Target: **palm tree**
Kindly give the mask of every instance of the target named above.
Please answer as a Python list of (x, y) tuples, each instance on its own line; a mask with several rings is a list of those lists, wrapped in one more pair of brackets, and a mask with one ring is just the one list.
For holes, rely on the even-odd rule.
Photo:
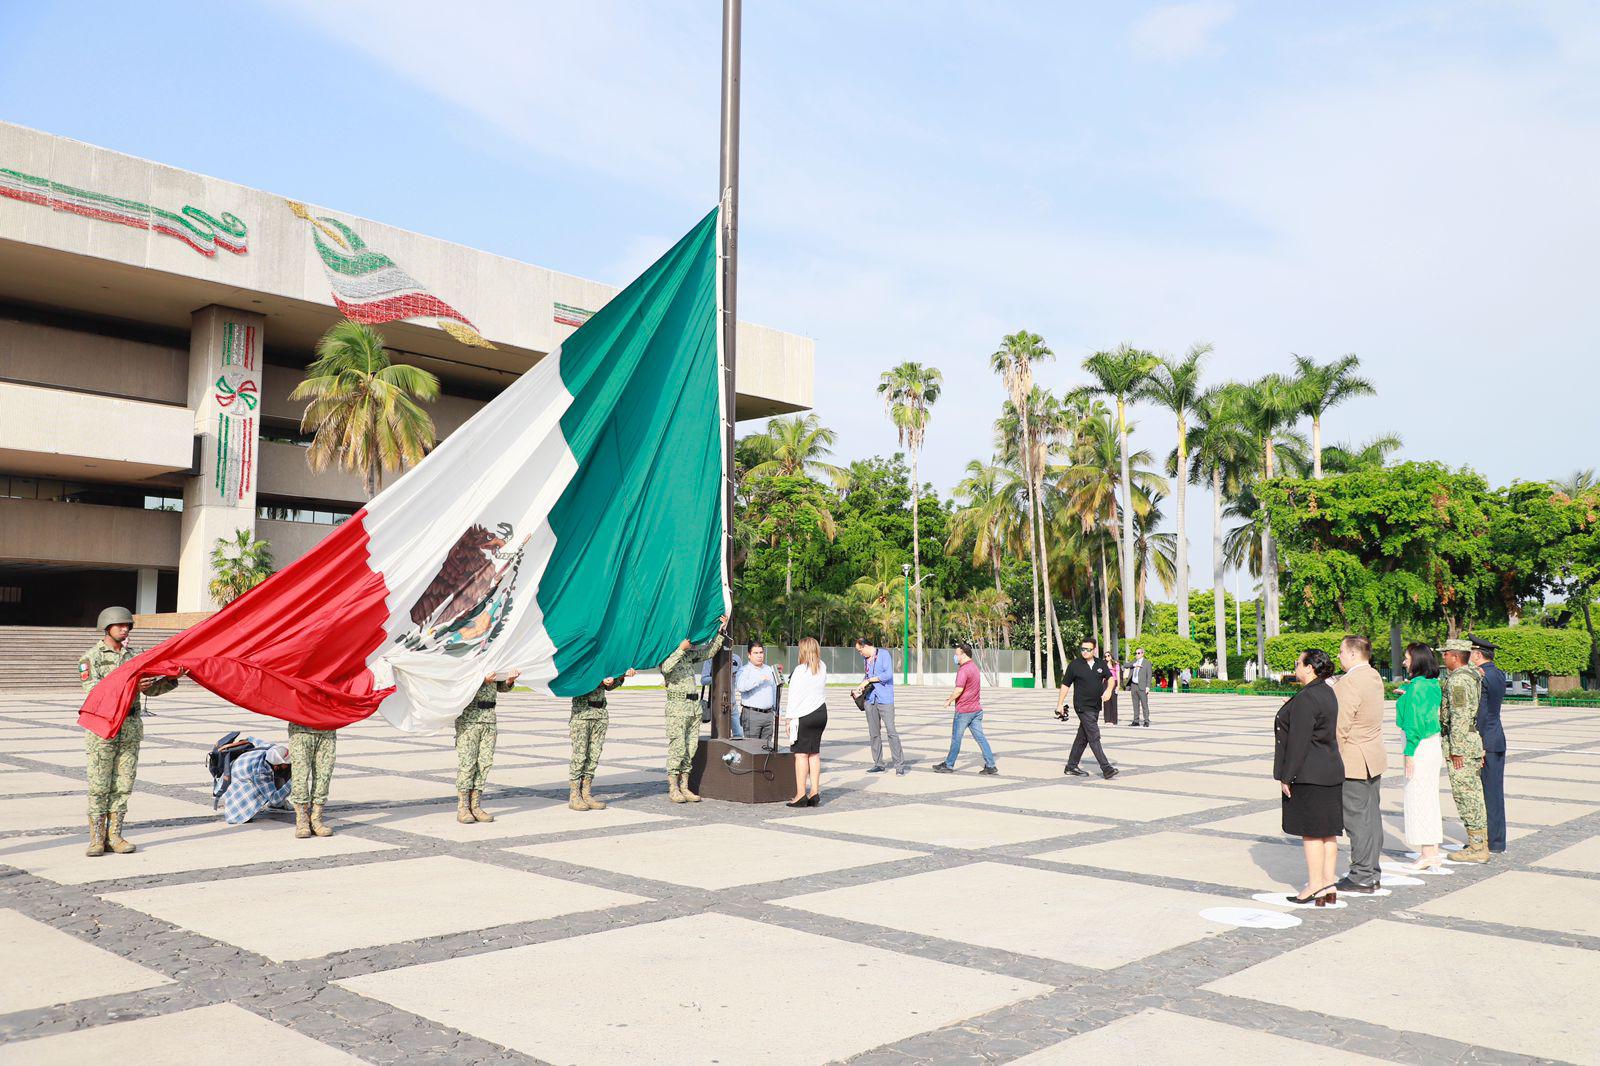
[[(1246, 419), (1255, 436), (1261, 460), (1260, 475), (1266, 481), (1278, 476), (1277, 460), (1278, 452), (1286, 440), (1294, 440), (1293, 426), (1303, 408), (1301, 391), (1297, 383), (1275, 373), (1265, 375), (1245, 391)], [(1279, 579), (1276, 545), (1269, 519), (1263, 515), (1260, 522), (1263, 601), (1267, 637), (1277, 635), (1280, 626)]]
[(316, 358), (290, 396), (290, 400), (310, 400), (302, 416), (301, 430), (316, 433), (306, 455), (313, 471), (321, 471), (331, 464), (362, 473), (368, 499), (378, 494), (385, 470), (406, 469), (418, 463), (438, 440), (434, 422), (418, 404), (438, 399), (439, 378), (424, 369), (390, 361), (381, 334), (370, 326), (346, 320), (332, 326), (317, 343)]
[[(1046, 685), (1054, 689), (1056, 656), (1065, 662), (1066, 658), (1053, 594), (1052, 556), (1047, 538), (1052, 504), (1052, 490), (1047, 478), (1052, 453), (1057, 445), (1071, 436), (1076, 412), (1065, 406), (1048, 390), (1035, 386), (1028, 393), (1024, 408), (1020, 411), (1008, 400), (1003, 403), (1001, 416), (996, 422), (996, 440), (1003, 460), (1014, 463), (1025, 472), (1030, 523), (1029, 528), (1030, 545), (1036, 547), (1040, 565), (1035, 574), (1035, 596), (1043, 598), (1037, 620), (1043, 625), (1043, 671)], [(1028, 426), (1028, 446), (1024, 450), (1023, 424)]]
[[(953, 498), (963, 504), (952, 513), (946, 551), (955, 552), (970, 542), (972, 546), (972, 566), (987, 564), (991, 567), (995, 593), (1003, 593), (1001, 563), (1006, 553), (1022, 549), (1023, 509), (1026, 505), (1026, 489), (1017, 473), (997, 463), (986, 464), (972, 459), (966, 466), (967, 476), (954, 487)], [(1003, 639), (1008, 647), (1012, 638), (1009, 616), (1002, 624)]]
[[(1117, 435), (1121, 460), (1122, 497), (1125, 511), (1131, 515), (1132, 484), (1129, 469), (1126, 408), (1129, 402), (1135, 398), (1158, 362), (1153, 355), (1124, 344), (1111, 351), (1097, 352), (1084, 361), (1083, 368), (1095, 379), (1090, 392), (1113, 397), (1116, 403)], [(1132, 641), (1138, 636), (1135, 612), (1133, 573), (1133, 528), (1130, 520), (1122, 524), (1120, 567), (1122, 576), (1123, 628), (1125, 639)]]
[(1149, 576), (1153, 572), (1165, 592), (1173, 594), (1177, 581), (1176, 555), (1178, 536), (1170, 532), (1156, 532), (1163, 518), (1158, 504), (1164, 498), (1162, 493), (1152, 492), (1148, 496), (1142, 509), (1136, 510), (1134, 518), (1135, 534), (1134, 544), (1137, 591), (1137, 608), (1141, 629), (1147, 608), (1147, 585)]
[(1039, 597), (1040, 584), (1048, 586), (1048, 555), (1043, 549), (1042, 520), (1038, 507), (1037, 493), (1039, 484), (1038, 472), (1032, 466), (1033, 439), (1028, 399), (1033, 391), (1033, 364), (1053, 358), (1054, 354), (1039, 335), (1026, 331), (1020, 331), (1003, 337), (1001, 345), (990, 357), (991, 369), (1000, 375), (1014, 410), (1019, 413), (1022, 446), (1019, 450), (1029, 497), (1029, 554), (1034, 591), (1034, 671), (1036, 684), (1045, 677), (1044, 653), (1048, 648), (1048, 638), (1041, 644)]
[(813, 414), (774, 418), (769, 422), (766, 433), (772, 442), (750, 450), (751, 457), (760, 459), (746, 473), (750, 478), (776, 475), (805, 476), (841, 487), (848, 481), (848, 471), (826, 461), (837, 441), (836, 432), (821, 425), (819, 417)]
[(1297, 370), (1295, 385), (1300, 394), (1299, 413), (1312, 418), (1312, 434), (1313, 478), (1322, 479), (1321, 419), (1324, 413), (1344, 401), (1357, 396), (1375, 394), (1375, 389), (1369, 381), (1356, 375), (1361, 360), (1354, 353), (1350, 353), (1321, 366), (1312, 360), (1298, 355), (1293, 356)]
[(1183, 360), (1163, 358), (1140, 390), (1140, 398), (1148, 400), (1172, 412), (1175, 416), (1177, 446), (1168, 472), (1175, 475), (1176, 523), (1176, 559), (1177, 632), (1184, 640), (1190, 637), (1188, 551), (1186, 527), (1187, 437), (1186, 421), (1200, 396), (1201, 363), (1213, 348), (1208, 344), (1192, 345)]
[(896, 560), (891, 555), (881, 554), (874, 561), (873, 570), (853, 583), (848, 591), (848, 597), (866, 609), (876, 629), (875, 638), (881, 646), (884, 642), (884, 637), (894, 631), (894, 621), (900, 617), (907, 580)]
[(1179, 474), (1197, 483), (1203, 478), (1210, 481), (1213, 504), (1213, 578), (1215, 647), (1218, 679), (1227, 680), (1226, 563), (1222, 522), (1224, 499), (1238, 493), (1254, 458), (1253, 440), (1246, 426), (1242, 389), (1239, 385), (1230, 384), (1210, 389), (1199, 397), (1195, 405), (1196, 422), (1188, 431), (1186, 441), (1190, 457), (1187, 471)]
[(1571, 498), (1576, 498), (1597, 485), (1595, 468), (1588, 468), (1575, 471), (1565, 478), (1559, 479), (1553, 482), (1554, 487), (1560, 492)]
[(1396, 434), (1385, 434), (1371, 439), (1359, 445), (1340, 443), (1327, 446), (1323, 451), (1322, 456), (1324, 473), (1342, 474), (1383, 468), (1387, 463), (1389, 456), (1402, 446), (1402, 438)]
[(877, 390), (884, 400), (885, 409), (896, 429), (898, 442), (909, 451), (911, 470), (911, 498), (913, 518), (913, 597), (915, 605), (918, 685), (925, 682), (923, 655), (924, 641), (924, 621), (922, 575), (920, 564), (920, 507), (921, 487), (918, 462), (933, 404), (938, 400), (942, 387), (941, 371), (913, 361), (907, 361), (882, 374)]
[(267, 541), (255, 539), (251, 531), (239, 529), (233, 538), (218, 538), (211, 553), (210, 564), (212, 575), (208, 590), (212, 599), (220, 606), (225, 606), (263, 582), (276, 571)]

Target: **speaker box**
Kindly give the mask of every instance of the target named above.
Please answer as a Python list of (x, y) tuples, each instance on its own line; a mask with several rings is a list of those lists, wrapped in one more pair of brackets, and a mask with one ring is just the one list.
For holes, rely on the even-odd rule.
[[(744, 803), (788, 802), (795, 794), (794, 755), (782, 746), (777, 752), (766, 751), (762, 740), (729, 739), (702, 737), (690, 775), (691, 788), (704, 798)], [(731, 766), (723, 757), (731, 753), (737, 758)]]

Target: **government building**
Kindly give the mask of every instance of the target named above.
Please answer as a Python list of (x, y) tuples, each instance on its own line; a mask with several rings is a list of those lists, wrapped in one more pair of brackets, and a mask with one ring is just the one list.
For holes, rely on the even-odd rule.
[[(91, 626), (102, 606), (122, 603), (141, 615), (211, 611), (209, 558), (219, 539), (244, 529), (267, 541), (278, 568), (293, 562), (365, 501), (361, 477), (341, 470), (311, 471), (300, 423), (304, 405), (289, 399), (325, 330), (345, 317), (374, 324), (398, 360), (437, 374), (442, 396), (428, 408), (441, 440), (562, 341), (617, 292), (615, 288), (307, 203), (0, 122), (0, 626)], [(805, 410), (812, 404), (813, 342), (800, 336), (739, 323), (736, 415), (746, 419)]]

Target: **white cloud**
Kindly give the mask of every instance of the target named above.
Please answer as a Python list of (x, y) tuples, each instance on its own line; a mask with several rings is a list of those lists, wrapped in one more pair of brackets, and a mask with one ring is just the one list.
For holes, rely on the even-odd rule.
[(1214, 36), (1219, 29), (1233, 19), (1236, 13), (1236, 5), (1226, 0), (1195, 0), (1195, 2), (1162, 5), (1141, 16), (1130, 28), (1130, 41), (1137, 54), (1163, 61), (1175, 61), (1217, 52)]

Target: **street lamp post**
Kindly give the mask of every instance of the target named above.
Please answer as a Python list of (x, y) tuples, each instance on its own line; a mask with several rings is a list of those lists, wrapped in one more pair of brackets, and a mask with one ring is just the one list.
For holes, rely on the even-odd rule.
[(909, 642), (910, 582), (909, 577), (911, 569), (911, 564), (902, 564), (903, 584), (905, 599), (903, 614), (902, 662), (903, 668), (902, 684), (909, 685), (909, 667), (910, 663), (909, 648)]

